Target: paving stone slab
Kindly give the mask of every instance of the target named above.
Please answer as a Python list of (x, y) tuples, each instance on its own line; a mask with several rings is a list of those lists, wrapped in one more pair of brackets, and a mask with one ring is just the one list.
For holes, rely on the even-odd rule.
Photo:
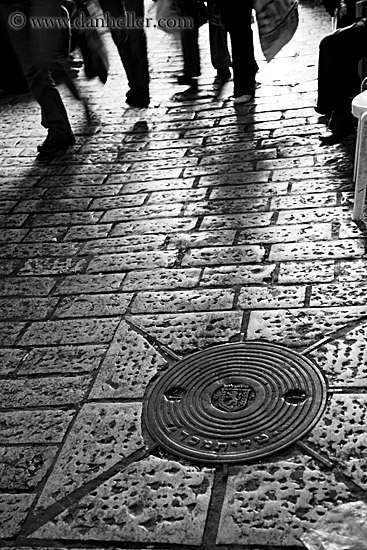
[(103, 473), (116, 464), (136, 451), (144, 447), (140, 425), (141, 405), (137, 403), (90, 403), (83, 406), (68, 436), (36, 507), (46, 508)]
[(338, 504), (353, 500), (353, 496), (345, 484), (336, 480), (333, 473), (322, 471), (312, 459), (305, 457), (295, 457), (290, 459), (234, 468), (229, 477), (218, 531), (217, 544), (230, 545), (262, 545), (273, 548), (274, 545), (303, 547), (300, 537), (308, 527), (312, 525), (329, 510)]
[(119, 319), (98, 318), (100, 319), (84, 319), (60, 320), (44, 322), (36, 322), (31, 324), (21, 339), (21, 345), (38, 345), (42, 344), (48, 346), (55, 344), (67, 345), (72, 344), (80, 344), (109, 343), (119, 322)]
[(78, 295), (90, 293), (98, 294), (103, 292), (107, 293), (119, 291), (125, 276), (125, 274), (115, 273), (110, 274), (97, 274), (95, 275), (89, 274), (71, 275), (64, 278), (57, 286), (54, 291), (54, 295), (72, 295), (76, 294)]
[(309, 305), (312, 307), (318, 307), (342, 305), (346, 306), (361, 305), (365, 305), (367, 302), (366, 294), (367, 286), (363, 281), (350, 281), (343, 283), (326, 284), (312, 286)]
[(9, 348), (7, 349), (0, 349), (0, 376), (6, 376), (10, 374), (12, 375), (17, 369), (19, 365), (26, 355), (27, 354), (26, 350), (19, 349), (13, 348)]
[(68, 229), (67, 233), (65, 236), (65, 241), (86, 241), (92, 239), (102, 239), (107, 236), (110, 231), (112, 227), (112, 224), (100, 224), (94, 225), (74, 226)]
[(360, 239), (343, 239), (345, 240), (324, 241), (290, 244), (276, 244), (272, 245), (269, 257), (270, 261), (304, 260), (308, 259), (315, 260), (322, 258), (328, 259), (333, 258), (354, 258), (364, 256), (364, 242)]
[(137, 399), (143, 397), (148, 383), (156, 374), (158, 370), (166, 366), (166, 362), (154, 347), (150, 345), (146, 339), (138, 333), (130, 328), (126, 323), (122, 322), (110, 346), (107, 354), (92, 389), (90, 396), (91, 399), (111, 399), (124, 398)]
[(55, 227), (39, 228), (29, 229), (27, 234), (25, 238), (24, 237), (24, 242), (34, 242), (38, 243), (43, 242), (57, 242), (62, 241), (66, 234), (68, 229), (69, 228), (61, 226), (59, 227), (57, 226)]
[(125, 314), (134, 294), (121, 293), (117, 294), (105, 293), (107, 294), (83, 294), (76, 296), (69, 296), (62, 299), (54, 312), (54, 318), (69, 318), (76, 317), (81, 318), (107, 316), (121, 315)]
[(146, 269), (150, 269), (153, 267), (173, 267), (177, 256), (177, 251), (148, 251), (146, 252), (142, 252), (119, 254), (101, 255), (92, 259), (87, 269), (88, 273), (95, 273), (114, 272), (129, 271), (141, 268)]
[(267, 197), (250, 197), (243, 200), (239, 199), (233, 200), (229, 199), (221, 200), (212, 200), (204, 202), (192, 203), (188, 204), (185, 208), (185, 215), (193, 216), (216, 215), (221, 215), (246, 212), (254, 212), (265, 211), (269, 209), (269, 205), (270, 203)]
[(47, 296), (56, 283), (56, 279), (49, 277), (5, 277), (0, 280), (0, 294), (7, 297), (12, 296)]
[(67, 244), (63, 243), (53, 242), (52, 244), (48, 243), (43, 243), (11, 244), (0, 246), (0, 256), (5, 257), (14, 258), (12, 257), (23, 258), (50, 256), (71, 256), (75, 255), (80, 247), (78, 244), (68, 243)]
[(355, 484), (365, 490), (367, 489), (367, 460), (366, 456), (367, 440), (366, 427), (367, 413), (367, 396), (359, 393), (344, 395), (333, 395), (323, 416), (308, 438), (308, 441), (336, 460), (345, 475), (352, 479)]
[(79, 273), (85, 271), (88, 261), (85, 259), (80, 259), (73, 257), (69, 258), (38, 258), (26, 260), (22, 268), (18, 270), (18, 275), (25, 276), (56, 275), (63, 275)]
[(298, 286), (292, 286), (268, 285), (265, 287), (259, 287), (251, 286), (241, 289), (238, 297), (237, 308), (244, 309), (278, 308), (295, 307), (302, 307), (305, 301), (305, 297), (306, 287)]
[(28, 297), (18, 298), (13, 297), (11, 298), (0, 298), (0, 306), (1, 316), (3, 321), (10, 320), (8, 321), (17, 320), (41, 320), (47, 318), (57, 305), (59, 299), (51, 298), (32, 298)]
[(160, 235), (139, 235), (130, 235), (112, 238), (112, 237), (96, 240), (91, 240), (85, 244), (82, 250), (82, 254), (90, 254), (123, 253), (137, 251), (157, 250), (161, 248), (165, 245), (166, 237), (164, 234)]
[(252, 244), (256, 242), (273, 243), (297, 242), (304, 241), (308, 242), (311, 240), (319, 241), (320, 240), (331, 240), (332, 236), (332, 223), (316, 223), (312, 224), (286, 225), (279, 225), (262, 228), (247, 228), (240, 231), (237, 243), (240, 244)]
[(367, 338), (367, 325), (363, 323), (348, 332), (345, 336), (336, 339), (332, 339), (320, 347), (311, 352), (311, 356), (326, 374), (330, 384), (346, 387), (350, 386), (355, 387), (367, 387), (367, 348), (366, 344)]
[(59, 225), (61, 226), (84, 225), (97, 224), (103, 214), (100, 212), (69, 212), (67, 213), (41, 214), (34, 214), (28, 215), (27, 219), (24, 225), (27, 227), (33, 228)]
[(0, 274), (1, 276), (5, 275), (9, 275), (17, 269), (22, 265), (22, 262), (18, 260), (19, 261), (11, 260), (0, 260)]
[(60, 410), (45, 410), (35, 411), (26, 411), (0, 412), (0, 444), (16, 444), (43, 443), (52, 444), (61, 442), (72, 419), (75, 411), (71, 410), (66, 411)]
[(139, 271), (133, 271), (128, 273), (124, 281), (124, 290), (128, 291), (135, 290), (152, 290), (182, 288), (188, 288), (197, 286), (201, 272), (201, 269), (197, 268), (184, 268), (180, 269), (159, 269)]
[(175, 314), (163, 314), (127, 317), (131, 322), (152, 337), (156, 338), (159, 342), (178, 352), (186, 353), (193, 350), (202, 349), (217, 344), (229, 342), (231, 338), (239, 334), (241, 329), (242, 317), (242, 312), (221, 312), (213, 311), (209, 313), (195, 312), (196, 313)]
[(251, 313), (247, 334), (247, 339), (251, 340), (261, 338), (278, 342), (282, 342), (286, 345), (300, 347), (306, 347), (324, 338), (326, 334), (330, 334), (352, 322), (354, 322), (363, 317), (367, 314), (367, 308), (362, 306), (349, 307), (311, 308), (281, 310), (255, 311)]
[(191, 218), (159, 218), (145, 221), (134, 221), (116, 224), (111, 232), (111, 237), (122, 236), (133, 234), (163, 234), (167, 236), (174, 232), (184, 232), (192, 230), (196, 225), (199, 220), (195, 217)]
[(158, 175), (157, 178), (152, 181), (138, 181), (130, 183), (125, 183), (122, 189), (121, 194), (137, 193), (160, 192), (171, 190), (178, 190), (191, 189), (195, 180), (194, 178), (183, 178), (161, 179)]
[(54, 446), (41, 446), (26, 446), (0, 447), (0, 487), (2, 491), (24, 491), (32, 489), (38, 486), (42, 481), (53, 463), (58, 448)]
[(91, 383), (92, 378), (86, 375), (84, 376), (62, 377), (23, 378), (19, 378), (11, 380), (0, 380), (0, 408), (50, 406), (57, 406), (78, 403), (83, 399)]
[(196, 231), (188, 233), (179, 233), (170, 235), (166, 244), (167, 248), (196, 248), (208, 246), (217, 246), (232, 245), (234, 241), (236, 233), (234, 229), (229, 230), (225, 229), (224, 230), (210, 231)]
[(22, 360), (17, 371), (17, 375), (38, 374), (67, 374), (89, 372), (96, 370), (99, 366), (107, 350), (107, 346), (99, 345), (67, 346), (47, 347), (34, 347), (28, 352), (24, 351)]
[[(159, 205), (152, 205), (150, 206), (135, 208), (120, 208), (108, 210), (102, 217), (101, 221), (102, 223), (109, 222), (119, 222), (129, 220), (136, 220), (142, 218), (146, 219), (153, 218), (162, 218), (162, 207)], [(166, 204), (164, 210), (164, 217), (172, 216), (174, 217), (179, 215), (182, 208), (182, 204)]]
[(0, 346), (4, 346), (6, 347), (14, 345), (19, 335), (24, 327), (26, 326), (25, 323), (0, 322)]
[(0, 495), (0, 538), (11, 538), (18, 534), (33, 502), (35, 498), (35, 495), (25, 494), (9, 494), (5, 493)]
[(177, 462), (151, 457), (131, 465), (124, 471), (113, 477), (78, 503), (32, 534), (36, 538), (58, 538), (72, 540), (96, 540), (147, 543), (180, 544), (200, 546), (202, 540), (213, 481), (213, 471), (206, 468), (201, 469), (191, 466), (183, 466)]
[(182, 266), (196, 266), (219, 265), (237, 264), (259, 262), (262, 260), (265, 254), (265, 249), (258, 245), (241, 245), (237, 246), (233, 246), (229, 248), (225, 247), (216, 247), (210, 248), (192, 249), (186, 253), (182, 261)]
[(336, 262), (328, 260), (323, 261), (313, 260), (311, 261), (287, 262), (282, 262), (279, 269), (278, 278), (278, 283), (295, 283), (330, 282), (334, 281), (335, 277)]
[(364, 281), (366, 277), (367, 273), (367, 263), (366, 259), (359, 259), (353, 260), (349, 261), (345, 261), (341, 260), (339, 264), (339, 275), (338, 277), (340, 281)]
[(134, 300), (131, 309), (131, 313), (138, 313), (175, 312), (232, 309), (235, 295), (234, 290), (226, 289), (215, 289), (211, 290), (205, 289), (197, 289), (193, 290), (171, 291), (142, 292), (138, 293)]
[(210, 215), (204, 216), (200, 226), (200, 230), (229, 229), (251, 227), (258, 227), (269, 226), (272, 220), (273, 214), (272, 212), (261, 212), (256, 214), (252, 213), (242, 214)]

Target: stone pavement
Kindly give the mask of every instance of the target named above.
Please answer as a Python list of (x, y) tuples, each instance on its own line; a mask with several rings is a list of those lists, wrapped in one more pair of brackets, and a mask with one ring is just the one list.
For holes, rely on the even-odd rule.
[[(302, 0), (300, 7), (300, 26), (294, 38), (268, 66), (257, 47), (260, 69), (255, 102), (234, 109), (231, 82), (220, 88), (213, 83), (215, 73), (209, 62), (206, 26), (202, 30), (203, 71), (198, 96), (183, 95), (174, 78), (181, 68), (180, 50), (174, 39), (155, 29), (148, 30), (153, 98), (151, 108), (139, 111), (125, 106), (126, 79), (112, 44), (111, 76), (106, 86), (78, 79), (94, 110), (92, 125), (86, 125), (81, 107), (62, 89), (78, 142), (65, 154), (50, 161), (35, 161), (35, 147), (43, 138), (38, 108), (27, 96), (0, 99), (2, 143), (0, 185), (1, 260), (0, 385), (0, 546), (12, 548), (109, 548), (153, 550), (302, 548), (301, 536), (337, 504), (366, 500), (367, 326), (365, 230), (352, 221), (354, 139), (327, 149), (320, 147), (318, 137), (324, 126), (314, 111), (319, 40), (330, 30), (330, 18), (316, 2)], [(308, 433), (281, 452), (244, 464), (202, 464), (172, 455), (152, 442), (140, 423), (150, 382), (184, 357), (216, 345), (261, 339), (302, 353), (321, 369), (329, 386), (325, 412)]]

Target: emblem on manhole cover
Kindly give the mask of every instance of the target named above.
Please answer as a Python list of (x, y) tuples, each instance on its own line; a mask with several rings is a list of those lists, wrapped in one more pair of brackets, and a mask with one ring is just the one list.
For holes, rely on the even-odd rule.
[(264, 457), (282, 449), (297, 441), (313, 427), (322, 415), (326, 402), (326, 383), (321, 372), (312, 361), (296, 352), (280, 345), (262, 341), (247, 342), (221, 345), (199, 352), (179, 361), (156, 380), (144, 404), (144, 423), (151, 437), (169, 452), (191, 460), (214, 463), (240, 463)]

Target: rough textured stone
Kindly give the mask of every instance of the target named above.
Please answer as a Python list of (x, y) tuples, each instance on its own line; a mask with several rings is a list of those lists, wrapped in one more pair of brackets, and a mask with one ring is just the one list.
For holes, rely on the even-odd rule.
[(102, 360), (107, 348), (107, 346), (89, 345), (83, 346), (68, 346), (32, 348), (24, 357), (17, 371), (19, 375), (34, 374), (65, 374), (89, 372), (97, 369)]
[(45, 319), (57, 305), (58, 300), (54, 298), (27, 298), (0, 298), (0, 308), (2, 320), (38, 320)]
[(165, 366), (166, 362), (156, 350), (139, 334), (130, 328), (126, 323), (122, 322), (109, 349), (91, 392), (90, 397), (93, 399), (142, 398), (145, 392), (146, 386), (159, 369)]
[(295, 286), (284, 286), (276, 285), (278, 286), (257, 287), (251, 286), (253, 287), (242, 288), (238, 298), (237, 307), (245, 309), (271, 308), (272, 307), (276, 308), (293, 307), (302, 307), (305, 300), (305, 287)]
[(219, 265), (248, 263), (259, 262), (264, 258), (265, 251), (261, 246), (255, 245), (232, 246), (231, 248), (223, 247), (193, 249), (186, 253), (182, 263), (183, 266), (213, 265)]
[(14, 345), (18, 337), (22, 330), (25, 326), (25, 323), (0, 322), (0, 345), (5, 347)]
[(0, 280), (0, 292), (2, 295), (7, 297), (12, 296), (22, 296), (26, 295), (39, 296), (48, 295), (53, 287), (56, 283), (56, 279), (48, 277), (9, 277)]
[(345, 326), (349, 322), (355, 321), (367, 314), (367, 307), (355, 306), (357, 307), (343, 308), (342, 307), (321, 309), (319, 308), (311, 308), (287, 310), (261, 311), (251, 313), (247, 334), (248, 339), (264, 338), (268, 340), (273, 340), (284, 343), (286, 345), (300, 347), (306, 347), (322, 339), (325, 335)]
[(283, 226), (279, 225), (263, 228), (248, 228), (241, 231), (238, 241), (238, 244), (244, 244), (257, 242), (270, 243), (301, 242), (299, 241), (322, 240), (331, 239), (332, 233), (332, 225), (324, 223), (326, 224), (313, 224), (287, 225)]
[(40, 406), (65, 405), (80, 402), (84, 397), (92, 380), (90, 376), (75, 376), (73, 377), (48, 377), (25, 379), (24, 378), (13, 380), (0, 380), (0, 408)]
[(218, 285), (225, 286), (247, 284), (254, 284), (263, 282), (267, 282), (272, 279), (277, 264), (260, 265), (262, 264), (254, 264), (256, 265), (236, 266), (221, 266), (210, 268), (204, 268), (203, 276), (200, 281), (200, 286), (207, 286)]
[(242, 316), (242, 312), (219, 312), (213, 311), (209, 313), (203, 313), (199, 312), (195, 313), (136, 316), (129, 318), (134, 324), (162, 343), (177, 351), (186, 352), (197, 349), (202, 349), (209, 346), (230, 341), (230, 338), (240, 333), (241, 328)]
[(10, 538), (18, 534), (34, 500), (35, 496), (28, 494), (9, 494), (5, 493), (0, 495), (0, 538)]
[(367, 348), (366, 344), (367, 338), (367, 328), (366, 324), (361, 324), (353, 329), (344, 336), (336, 339), (332, 339), (320, 347), (311, 352), (311, 355), (319, 366), (326, 374), (330, 383), (340, 385), (344, 387), (353, 386), (367, 387)]
[(217, 544), (232, 545), (263, 545), (268, 546), (277, 545), (288, 546), (293, 545), (303, 547), (300, 538), (306, 528), (313, 524), (332, 507), (353, 498), (346, 485), (337, 481), (332, 473), (322, 472), (310, 458), (299, 457), (291, 459), (251, 466), (237, 467), (229, 477), (218, 531)]
[(110, 468), (118, 462), (127, 457), (137, 450), (143, 448), (143, 443), (140, 426), (141, 405), (134, 403), (123, 404), (119, 403), (97, 403), (93, 404), (86, 404), (81, 410), (64, 445), (60, 455), (38, 503), (38, 507), (45, 508), (64, 497)]
[(330, 260), (320, 261), (315, 260), (316, 261), (287, 262), (281, 263), (278, 275), (278, 282), (283, 284), (286, 283), (301, 283), (324, 282), (330, 282), (334, 280), (335, 276), (335, 262)]
[(65, 538), (71, 540), (85, 540), (128, 541), (143, 543), (182, 544), (201, 545), (213, 480), (213, 472), (207, 468), (201, 469), (196, 467), (184, 466), (176, 462), (151, 457), (131, 465), (123, 472), (113, 477), (70, 509), (65, 511), (32, 535), (37, 538)]
[(366, 456), (367, 442), (366, 426), (367, 416), (367, 396), (362, 394), (350, 394), (346, 395), (333, 395), (328, 407), (321, 420), (313, 430), (308, 439), (311, 444), (315, 445), (332, 458), (336, 458), (338, 463), (343, 468), (343, 473), (353, 480), (358, 486), (365, 490), (367, 489), (367, 460)]
[(67, 277), (56, 287), (55, 294), (62, 295), (94, 293), (111, 292), (119, 290), (126, 274), (115, 273), (115, 274), (77, 275), (73, 276), (73, 275)]
[(208, 290), (199, 289), (195, 290), (189, 290), (170, 292), (166, 291), (158, 292), (143, 292), (139, 293), (132, 304), (131, 313), (142, 313), (171, 312), (194, 311), (232, 309), (234, 298), (234, 291), (227, 289), (216, 289)]
[(80, 318), (107, 316), (124, 315), (133, 296), (132, 294), (115, 294), (85, 294), (63, 298), (54, 312), (54, 318), (63, 318), (82, 317)]
[(44, 478), (52, 464), (57, 451), (57, 447), (47, 446), (48, 447), (36, 446), (18, 446), (14, 447), (0, 447), (0, 489), (4, 491), (18, 490), (16, 491), (28, 490), (36, 487)]
[(25, 350), (8, 348), (10, 349), (0, 349), (0, 376), (5, 376), (14, 373), (17, 369), (21, 361), (25, 357), (27, 352)]
[(146, 290), (150, 289), (155, 290), (161, 289), (186, 288), (196, 286), (198, 283), (201, 271), (200, 269), (153, 269), (155, 270), (134, 271), (128, 273), (124, 282), (124, 290)]
[(173, 267), (177, 254), (177, 253), (173, 251), (165, 252), (161, 251), (157, 252), (153, 251), (154, 252), (141, 252), (121, 254), (101, 255), (92, 260), (88, 268), (88, 272), (92, 273), (129, 271), (133, 269), (159, 267)]
[(4, 412), (0, 413), (0, 444), (35, 443), (47, 443), (49, 444), (61, 442), (74, 415), (74, 411), (53, 410), (49, 410)]
[(364, 243), (360, 240), (345, 239), (338, 241), (320, 241), (316, 243), (312, 243), (282, 244), (275, 244), (272, 246), (269, 258), (270, 261), (301, 260), (309, 259), (310, 260), (337, 258), (343, 258), (364, 256)]
[(103, 318), (99, 319), (89, 319), (81, 320), (77, 319), (71, 320), (63, 320), (33, 323), (24, 334), (21, 341), (22, 345), (37, 345), (42, 341), (45, 345), (60, 344), (74, 344), (105, 343), (110, 341), (119, 321), (118, 319), (110, 319)]

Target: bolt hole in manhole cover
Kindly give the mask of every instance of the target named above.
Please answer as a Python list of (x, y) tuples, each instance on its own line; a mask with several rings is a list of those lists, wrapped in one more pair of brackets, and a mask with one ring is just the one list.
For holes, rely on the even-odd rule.
[(162, 374), (153, 384), (144, 403), (144, 424), (153, 440), (166, 450), (183, 458), (206, 463), (239, 463), (261, 458), (283, 449), (300, 439), (318, 422), (326, 406), (327, 388), (323, 375), (312, 361), (296, 352), (280, 345), (264, 341), (248, 341), (248, 342), (220, 345), (191, 355), (181, 360)]

